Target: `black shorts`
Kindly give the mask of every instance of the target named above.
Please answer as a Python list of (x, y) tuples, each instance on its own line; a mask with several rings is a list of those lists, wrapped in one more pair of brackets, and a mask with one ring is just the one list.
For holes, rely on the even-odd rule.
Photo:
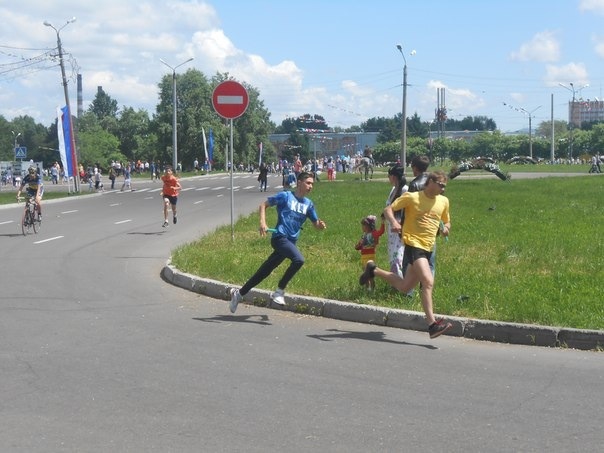
[(171, 205), (176, 205), (178, 200), (178, 197), (176, 196), (172, 196), (164, 195), (164, 200), (166, 200), (167, 199)]
[(427, 251), (423, 249), (415, 247), (408, 245), (404, 245), (404, 252), (403, 261), (410, 265), (414, 263), (417, 259), (422, 258), (426, 258), (429, 263), (432, 253), (431, 251)]

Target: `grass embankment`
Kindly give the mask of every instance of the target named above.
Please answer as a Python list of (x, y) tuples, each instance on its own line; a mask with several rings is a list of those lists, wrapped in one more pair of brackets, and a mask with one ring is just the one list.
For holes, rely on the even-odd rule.
[[(437, 259), (434, 297), (436, 313), (484, 319), (590, 329), (604, 329), (604, 306), (601, 301), (604, 281), (604, 254), (602, 224), (604, 208), (604, 178), (596, 176), (552, 177), (528, 180), (518, 179), (504, 182), (489, 174), (487, 179), (456, 179), (449, 182), (446, 193), (451, 202), (452, 228), (450, 240), (437, 240)], [(360, 220), (369, 213), (379, 216), (390, 188), (383, 172), (379, 181), (363, 182), (338, 173), (338, 182), (319, 181), (311, 194), (320, 216), (329, 225), (326, 231), (317, 231), (307, 223), (298, 244), (306, 259), (306, 264), (288, 286), (287, 292), (352, 302), (422, 311), (418, 293), (411, 298), (402, 296), (378, 279), (376, 292), (369, 293), (357, 283), (361, 269), (359, 252), (353, 249), (361, 234)], [(253, 273), (270, 252), (270, 241), (258, 236), (258, 215), (254, 214), (237, 222), (233, 242), (229, 225), (173, 252), (173, 264), (182, 271), (239, 285)], [(384, 234), (378, 248), (377, 261), (380, 266), (388, 268), (387, 241)], [(284, 270), (285, 263), (259, 287), (273, 290)], [(269, 227), (276, 222), (275, 209), (269, 209)]]

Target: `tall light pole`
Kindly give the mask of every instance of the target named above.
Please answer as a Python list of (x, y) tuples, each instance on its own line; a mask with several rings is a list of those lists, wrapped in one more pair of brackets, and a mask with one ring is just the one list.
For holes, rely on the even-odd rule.
[(195, 59), (192, 57), (187, 60), (173, 67), (164, 61), (165, 60), (160, 59), (161, 62), (172, 70), (173, 74), (172, 80), (173, 90), (173, 129), (172, 133), (173, 149), (173, 170), (176, 174), (178, 168), (177, 165), (177, 106), (176, 83), (176, 69), (181, 66)]
[(574, 84), (570, 81), (569, 86), (559, 83), (560, 86), (572, 92), (572, 103), (569, 109), (569, 125), (570, 129), (569, 152), (569, 159), (572, 159), (573, 143), (573, 133), (574, 127), (573, 116), (575, 105), (576, 93), (578, 93), (583, 89), (589, 86), (589, 84), (586, 84), (579, 88), (575, 88)]
[(532, 118), (533, 118), (532, 114), (542, 106), (537, 107), (531, 111), (530, 112), (525, 109), (521, 107), (515, 107), (504, 102), (503, 101), (503, 105), (505, 105), (513, 109), (521, 112), (527, 116), (529, 120), (529, 155), (532, 159), (533, 157), (532, 140)]
[(15, 160), (16, 160), (17, 144), (18, 144), (17, 141), (18, 137), (22, 135), (19, 131), (19, 133), (15, 133), (14, 131), (11, 131), (12, 134), (14, 139), (14, 147), (13, 151), (14, 151)]
[(72, 163), (72, 171), (74, 179), (74, 188), (76, 192), (79, 191), (79, 179), (78, 166), (77, 151), (75, 145), (75, 141), (73, 123), (71, 113), (71, 109), (69, 100), (68, 87), (64, 64), (62, 45), (60, 37), (60, 31), (71, 23), (75, 22), (76, 18), (74, 16), (71, 20), (67, 20), (65, 24), (57, 29), (57, 28), (47, 21), (42, 22), (44, 25), (50, 27), (55, 30), (57, 38), (57, 44), (59, 55), (59, 59), (62, 77), (62, 82), (64, 90), (64, 95), (70, 127)]
[[(406, 158), (407, 136), (406, 106), (407, 96), (407, 64), (405, 55), (402, 48), (402, 44), (399, 44), (396, 46), (402, 56), (404, 61), (403, 74), (403, 88), (402, 111), (402, 118), (401, 147), (401, 164), (406, 171)], [(415, 55), (415, 50), (411, 51), (411, 55)]]

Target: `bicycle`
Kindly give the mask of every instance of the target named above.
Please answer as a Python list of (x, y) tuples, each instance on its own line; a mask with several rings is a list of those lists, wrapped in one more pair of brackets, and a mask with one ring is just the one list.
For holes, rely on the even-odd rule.
[[(37, 214), (38, 210), (38, 206), (36, 200), (35, 202), (35, 197), (25, 196), (25, 206), (21, 224), (22, 228), (22, 232), (24, 236), (31, 233), (32, 228), (35, 234), (37, 234), (41, 226), (41, 220)], [(19, 197), (19, 201), (23, 201), (23, 197)]]

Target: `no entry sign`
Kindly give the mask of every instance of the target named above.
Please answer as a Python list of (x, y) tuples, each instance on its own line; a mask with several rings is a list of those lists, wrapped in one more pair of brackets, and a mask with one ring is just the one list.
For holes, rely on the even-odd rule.
[(247, 109), (249, 101), (248, 94), (245, 88), (237, 82), (233, 81), (224, 81), (217, 86), (214, 90), (212, 98), (212, 102), (215, 110), (221, 117), (228, 119), (232, 119), (240, 117)]

